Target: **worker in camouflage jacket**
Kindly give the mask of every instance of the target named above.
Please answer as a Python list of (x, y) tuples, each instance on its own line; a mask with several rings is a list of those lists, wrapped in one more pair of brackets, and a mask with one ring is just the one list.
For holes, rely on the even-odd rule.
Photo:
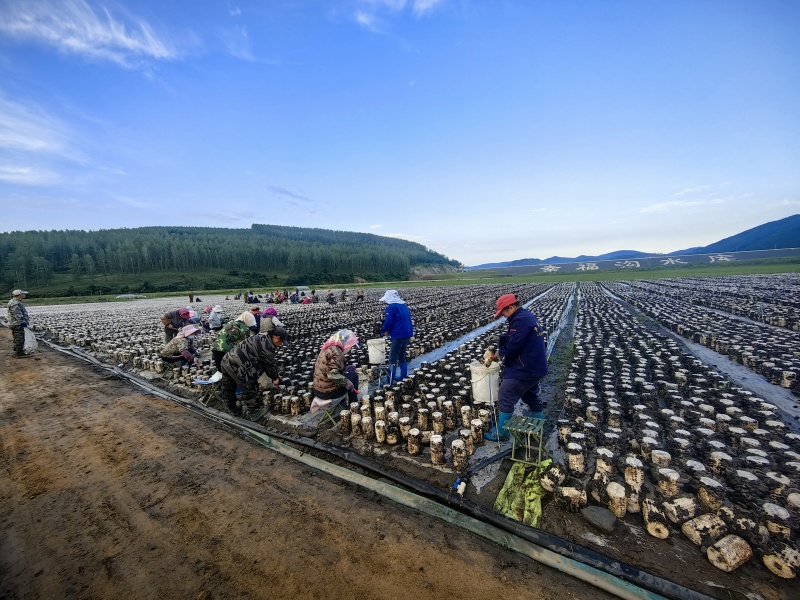
[(22, 301), (27, 295), (27, 291), (19, 289), (12, 290), (12, 297), (7, 306), (7, 323), (12, 332), (14, 354), (16, 358), (24, 358), (30, 356), (24, 353), (24, 348), (25, 334), (24, 329), (28, 327), (29, 319), (27, 311)]
[[(260, 420), (267, 412), (261, 401), (257, 379), (265, 372), (275, 386), (279, 385), (278, 372), (275, 362), (275, 349), (287, 342), (288, 334), (285, 328), (277, 327), (268, 334), (258, 334), (242, 341), (225, 354), (221, 362), (222, 384), (229, 411), (235, 416), (239, 416), (254, 421)], [(237, 407), (236, 392), (237, 386), (241, 392), (240, 402), (242, 407)]]
[(227, 322), (212, 343), (212, 357), (218, 371), (220, 371), (222, 360), (227, 353), (240, 342), (248, 337), (252, 332), (245, 322), (237, 318), (236, 320)]

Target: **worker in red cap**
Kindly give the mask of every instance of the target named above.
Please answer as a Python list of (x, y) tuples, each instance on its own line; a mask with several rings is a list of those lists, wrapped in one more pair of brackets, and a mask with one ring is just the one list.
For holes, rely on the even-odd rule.
[(538, 393), (540, 380), (548, 374), (545, 332), (534, 315), (522, 307), (515, 294), (504, 294), (497, 299), (495, 319), (503, 315), (507, 320), (507, 332), (498, 338), (498, 356), (502, 361), (502, 380), (498, 395), (499, 416), (496, 422), (496, 428), (485, 435), (487, 439), (494, 441), (508, 441), (510, 436), (504, 429), (506, 422), (511, 418), (517, 401), (521, 399), (531, 411), (531, 417), (544, 419), (543, 406)]

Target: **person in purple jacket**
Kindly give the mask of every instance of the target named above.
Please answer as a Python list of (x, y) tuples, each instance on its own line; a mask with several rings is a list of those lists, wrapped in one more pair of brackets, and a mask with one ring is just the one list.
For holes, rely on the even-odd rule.
[[(387, 304), (384, 322), (381, 328), (380, 336), (388, 335), (391, 340), (389, 357), (388, 361), (391, 369), (390, 381), (398, 381), (408, 376), (408, 369), (406, 357), (406, 352), (409, 341), (414, 332), (410, 310), (405, 301), (401, 298), (396, 290), (387, 290), (380, 300)], [(400, 368), (400, 374), (398, 378), (396, 371), (398, 364)]]
[(488, 439), (494, 441), (506, 441), (511, 437), (504, 429), (505, 424), (511, 417), (517, 401), (521, 399), (529, 408), (533, 418), (544, 418), (542, 401), (538, 394), (540, 381), (548, 374), (545, 332), (534, 315), (522, 307), (514, 294), (503, 294), (496, 302), (497, 311), (495, 317), (504, 316), (507, 320), (507, 333), (498, 337), (498, 356), (502, 361), (502, 381), (499, 389), (498, 400), (499, 415), (496, 429), (484, 435)]

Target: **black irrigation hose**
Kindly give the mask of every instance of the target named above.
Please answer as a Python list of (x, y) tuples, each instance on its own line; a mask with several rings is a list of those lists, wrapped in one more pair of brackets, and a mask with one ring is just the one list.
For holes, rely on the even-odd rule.
[(513, 448), (507, 448), (494, 455), (487, 457), (480, 462), (467, 469), (461, 479), (463, 481), (467, 481), (477, 472), (491, 464), (505, 458), (511, 454)]
[[(343, 448), (294, 434), (289, 434), (251, 422), (246, 423), (227, 414), (204, 406), (195, 400), (187, 400), (142, 380), (118, 368), (104, 364), (77, 348), (65, 349), (45, 340), (48, 345), (64, 353), (78, 357), (115, 374), (160, 397), (171, 400), (202, 413), (209, 418), (243, 431), (252, 430), (281, 440), (326, 453), (346, 461), (352, 465), (372, 472), (401, 485), (423, 496), (454, 508), (470, 516), (565, 557), (595, 568), (646, 590), (679, 600), (713, 600), (711, 597), (599, 553), (553, 534), (525, 525), (489, 510), (469, 500), (464, 499), (399, 472), (387, 471), (380, 463)], [(477, 465), (467, 472), (475, 473)]]

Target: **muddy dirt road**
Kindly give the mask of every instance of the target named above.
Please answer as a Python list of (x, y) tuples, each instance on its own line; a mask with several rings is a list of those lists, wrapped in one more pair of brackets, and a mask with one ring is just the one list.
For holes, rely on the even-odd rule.
[(0, 598), (366, 598), (609, 598), (607, 594), (442, 522), (418, 514), (259, 447), (167, 401), (141, 394), (122, 382), (42, 346), (34, 359), (14, 360), (8, 329), (0, 330)]

